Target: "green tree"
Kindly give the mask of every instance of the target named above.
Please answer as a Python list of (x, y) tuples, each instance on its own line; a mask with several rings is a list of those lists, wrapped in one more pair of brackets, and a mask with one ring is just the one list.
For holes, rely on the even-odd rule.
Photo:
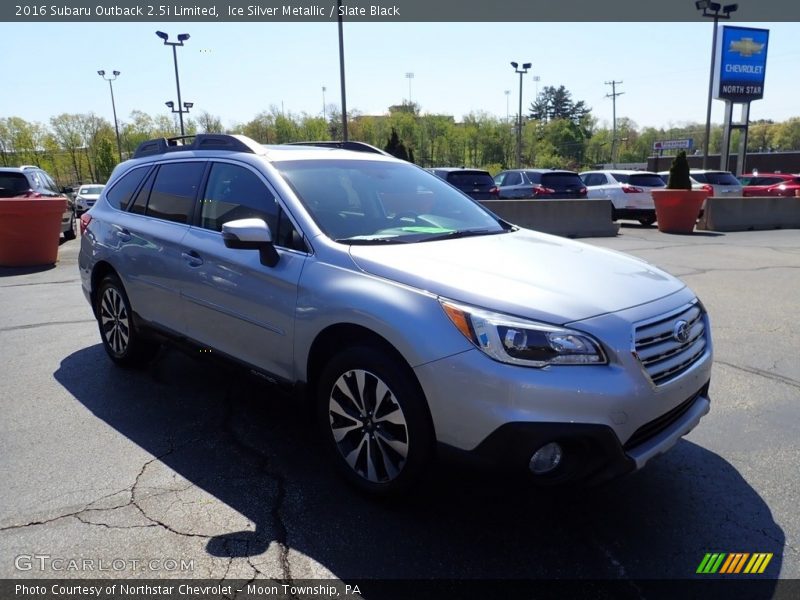
[(584, 101), (573, 102), (571, 93), (562, 85), (557, 88), (553, 86), (546, 86), (538, 95), (536, 99), (529, 108), (530, 118), (546, 122), (551, 120), (562, 119), (570, 121), (576, 125), (580, 125), (583, 119), (590, 114), (591, 109), (585, 105)]
[(408, 161), (409, 159), (408, 153), (406, 147), (399, 138), (397, 131), (392, 127), (391, 134), (384, 149), (384, 150), (393, 156)]

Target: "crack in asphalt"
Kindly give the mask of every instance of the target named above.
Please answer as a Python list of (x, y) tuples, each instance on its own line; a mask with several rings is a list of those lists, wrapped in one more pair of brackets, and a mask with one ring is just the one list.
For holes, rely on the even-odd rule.
[[(289, 557), (288, 530), (283, 518), (283, 507), (286, 496), (286, 479), (283, 474), (271, 468), (270, 457), (251, 445), (239, 436), (233, 423), (236, 412), (235, 401), (233, 397), (233, 386), (229, 386), (225, 396), (225, 402), (228, 410), (225, 416), (223, 429), (240, 450), (247, 454), (255, 455), (259, 460), (256, 469), (274, 481), (276, 485), (276, 499), (270, 510), (270, 516), (276, 531), (274, 540), (279, 549), (279, 559), (281, 568), (282, 580), (293, 582)], [(253, 563), (248, 555), (248, 564), (253, 568), (257, 575), (265, 576)]]
[(640, 599), (645, 599), (644, 592), (628, 574), (624, 566), (612, 553), (605, 545), (599, 542), (596, 538), (591, 538), (596, 547), (600, 549), (605, 556), (617, 570), (618, 578), (625, 581), (628, 586), (635, 591)]
[(776, 382), (791, 386), (800, 389), (800, 382), (791, 378), (764, 370), (759, 368), (743, 366), (719, 360), (714, 360), (715, 363), (724, 365), (734, 369), (743, 371), (748, 373), (766, 378)]
[(33, 329), (42, 327), (62, 325), (66, 325), (86, 323), (96, 323), (95, 319), (79, 319), (81, 320), (58, 321), (52, 321), (40, 323), (21, 325), (0, 328), (0, 332), (7, 332), (21, 330)]

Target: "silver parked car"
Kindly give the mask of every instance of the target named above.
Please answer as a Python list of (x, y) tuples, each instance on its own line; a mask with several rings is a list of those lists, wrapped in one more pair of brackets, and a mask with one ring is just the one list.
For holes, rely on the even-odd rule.
[(118, 165), (93, 209), (82, 216), (79, 267), (83, 290), (97, 318), (101, 340), (110, 359), (123, 366), (149, 361), (164, 337), (190, 341), (233, 359), (273, 381), (304, 390), (316, 402), (316, 417), (332, 460), (343, 475), (362, 490), (385, 495), (411, 486), (434, 457), (437, 443), (482, 458), (541, 483), (594, 482), (634, 471), (672, 446), (708, 413), (712, 347), (708, 317), (702, 303), (681, 281), (636, 258), (512, 226), (441, 179), (405, 161), (372, 153), (304, 146), (262, 146), (242, 136), (198, 135), (190, 145), (160, 139), (142, 144), (132, 159)]
[(80, 215), (87, 211), (94, 205), (105, 185), (101, 184), (84, 184), (79, 187), (75, 199), (76, 213)]

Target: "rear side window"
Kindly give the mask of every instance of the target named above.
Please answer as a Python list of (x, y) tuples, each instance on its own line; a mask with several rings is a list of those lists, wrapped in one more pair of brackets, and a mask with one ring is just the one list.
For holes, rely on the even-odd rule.
[(508, 186), (513, 185), (522, 185), (522, 177), (521, 173), (516, 172), (512, 172), (507, 174), (504, 181), (504, 185)]
[(529, 181), (534, 184), (540, 184), (541, 182), (541, 174), (540, 172), (532, 171), (526, 171), (526, 175), (527, 175)]
[(179, 223), (189, 223), (193, 214), (195, 197), (205, 168), (205, 162), (187, 162), (183, 163), (170, 163), (161, 165), (156, 176), (150, 195), (145, 215)]
[(0, 173), (0, 198), (9, 198), (23, 194), (29, 190), (31, 186), (26, 176), (22, 173), (6, 172), (8, 173)]
[(263, 182), (251, 171), (243, 167), (226, 163), (213, 163), (202, 202), (201, 215), (201, 226), (207, 229), (221, 231), (223, 224), (229, 221), (248, 218), (259, 218), (265, 220), (274, 236), (276, 234), (278, 209), (275, 197)]
[(549, 188), (555, 189), (578, 188), (584, 187), (583, 181), (580, 178), (576, 173), (544, 173), (542, 176), (542, 185)]
[[(106, 199), (111, 206), (120, 210), (126, 210), (133, 194), (146, 174), (149, 167), (140, 167), (131, 170), (121, 177), (106, 194)], [(83, 188), (80, 193), (87, 193)]]

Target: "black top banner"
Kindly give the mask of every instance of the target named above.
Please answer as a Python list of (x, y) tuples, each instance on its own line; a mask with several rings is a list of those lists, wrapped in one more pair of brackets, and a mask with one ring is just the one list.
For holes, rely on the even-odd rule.
[[(564, 2), (553, 0), (437, 0), (262, 0), (153, 0), (148, 5), (137, 0), (80, 0), (38, 1), (13, 1), (0, 3), (0, 20), (8, 22), (237, 22), (303, 22), (336, 20), (341, 16), (345, 21), (366, 22), (684, 22), (706, 20), (693, 0), (571, 0)], [(793, 0), (744, 0), (733, 15), (735, 20), (745, 22), (775, 22), (800, 21), (800, 2)]]

